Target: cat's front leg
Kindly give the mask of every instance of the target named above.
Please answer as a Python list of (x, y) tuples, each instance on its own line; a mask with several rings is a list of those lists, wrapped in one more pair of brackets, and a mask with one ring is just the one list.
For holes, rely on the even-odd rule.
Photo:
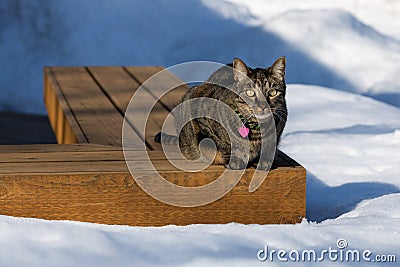
[(233, 170), (241, 170), (246, 168), (247, 164), (241, 159), (237, 157), (232, 157), (228, 164), (227, 163), (226, 167)]
[(254, 162), (258, 165), (255, 167), (259, 170), (263, 170), (268, 171), (271, 169), (274, 159), (274, 156), (276, 153), (277, 146), (275, 134), (274, 133), (275, 129), (274, 127), (270, 127), (268, 128), (263, 128), (264, 135), (265, 135), (262, 139), (260, 143), (259, 150), (258, 161)]
[(191, 122), (188, 122), (182, 129), (179, 135), (179, 146), (182, 153), (187, 159), (192, 160), (196, 160), (200, 157), (201, 153), (199, 149), (199, 143), (197, 139), (197, 134)]
[(258, 161), (256, 161), (257, 167), (256, 165), (256, 169), (261, 170), (269, 171), (271, 169), (273, 162), (273, 157), (271, 157), (271, 153), (275, 152), (270, 150), (272, 149), (270, 148), (268, 149), (264, 149), (264, 150), (261, 154)]
[(228, 156), (228, 161), (225, 166), (230, 169), (235, 170), (241, 170), (246, 168), (248, 163), (248, 155), (243, 154), (243, 150), (237, 149), (236, 150), (233, 154), (232, 154), (230, 158)]
[(259, 170), (263, 170), (268, 171), (271, 169), (272, 163), (271, 161), (267, 160), (261, 160), (257, 163), (257, 167), (255, 167)]

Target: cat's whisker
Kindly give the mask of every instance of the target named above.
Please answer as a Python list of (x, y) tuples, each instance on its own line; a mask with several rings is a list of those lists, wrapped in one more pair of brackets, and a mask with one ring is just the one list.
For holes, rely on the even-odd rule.
[(282, 121), (286, 122), (286, 119), (282, 117), (283, 116), (277, 113), (274, 113), (274, 115), (275, 115), (281, 119)]
[(272, 113), (275, 114), (279, 114), (283, 115), (287, 114), (287, 111), (284, 109), (278, 109), (274, 112)]
[(277, 108), (273, 110), (273, 113), (286, 114), (287, 112), (286, 108), (282, 107), (278, 107), (280, 108)]
[(276, 112), (276, 114), (287, 117), (287, 111), (285, 110), (280, 110)]

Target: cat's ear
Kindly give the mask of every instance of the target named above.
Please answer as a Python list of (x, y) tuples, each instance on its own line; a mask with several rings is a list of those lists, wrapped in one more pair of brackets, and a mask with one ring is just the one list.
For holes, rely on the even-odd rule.
[(238, 82), (243, 80), (246, 79), (249, 71), (246, 65), (241, 59), (237, 58), (235, 58), (233, 62), (233, 64), (234, 80)]
[(276, 78), (282, 82), (285, 76), (286, 60), (286, 58), (284, 57), (279, 57), (270, 68), (270, 73)]

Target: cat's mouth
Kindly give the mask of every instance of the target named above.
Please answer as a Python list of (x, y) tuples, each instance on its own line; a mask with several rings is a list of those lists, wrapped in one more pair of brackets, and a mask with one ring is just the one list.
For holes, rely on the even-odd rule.
[(259, 121), (257, 122), (263, 123), (261, 122), (266, 122), (272, 115), (272, 113), (253, 113), (254, 117)]
[(257, 110), (253, 111), (246, 110), (246, 112), (239, 113), (241, 112), (235, 111), (241, 116), (241, 120), (245, 123), (247, 122), (251, 123), (255, 123), (260, 124), (265, 123), (270, 120), (271, 117), (273, 117), (273, 114), (268, 110), (269, 111), (262, 110), (264, 111)]
[(254, 113), (254, 116), (259, 119), (265, 119), (271, 116), (273, 114), (268, 113), (264, 113), (260, 114)]

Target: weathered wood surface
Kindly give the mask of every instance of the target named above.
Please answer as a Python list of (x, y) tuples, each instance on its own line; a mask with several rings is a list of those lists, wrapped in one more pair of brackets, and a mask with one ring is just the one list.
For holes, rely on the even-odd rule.
[[(51, 124), (60, 145), (0, 146), (0, 214), (49, 219), (75, 220), (111, 224), (154, 226), (173, 224), (182, 225), (197, 223), (224, 223), (231, 222), (264, 224), (269, 223), (295, 223), (305, 217), (306, 203), (305, 169), (279, 150), (274, 163), (274, 167), (258, 190), (252, 193), (247, 190), (253, 169), (248, 169), (236, 187), (222, 198), (214, 202), (200, 207), (188, 208), (171, 206), (154, 199), (141, 189), (128, 171), (123, 154), (121, 132), (124, 114), (132, 96), (147, 79), (162, 69), (161, 67), (47, 67), (45, 71), (45, 101)], [(178, 103), (188, 88), (184, 83), (158, 100), (151, 86), (144, 85), (138, 109), (144, 108), (155, 103), (146, 125), (146, 134), (142, 133), (134, 124), (129, 131), (131, 142), (129, 159), (141, 173), (151, 173), (144, 162), (143, 153), (147, 153), (160, 174), (169, 181), (182, 186), (197, 186), (206, 184), (216, 179), (224, 170), (223, 166), (212, 166), (200, 172), (184, 172), (171, 165), (165, 157), (159, 144), (153, 141), (155, 135), (161, 128), (164, 120), (168, 114)], [(158, 84), (156, 80), (152, 85), (161, 88), (176, 83), (177, 78), (171, 74), (167, 74), (165, 80)]]
[[(305, 173), (288, 166), (272, 170), (260, 188), (254, 193), (248, 193), (248, 187), (253, 170), (249, 169), (235, 188), (221, 199), (204, 206), (192, 208), (174, 207), (158, 201), (147, 195), (135, 182), (128, 171), (121, 150), (112, 147), (87, 144), (85, 145), (42, 145), (30, 146), (26, 151), (17, 146), (0, 147), (0, 151), (8, 151), (0, 154), (0, 206), (1, 214), (16, 216), (63, 220), (75, 220), (100, 223), (148, 226), (157, 226), (170, 224), (183, 225), (198, 223), (226, 223), (230, 222), (251, 223), (295, 223), (303, 216), (304, 188), (297, 186), (303, 182)], [(150, 156), (156, 164), (159, 171), (166, 179), (182, 186), (198, 186), (210, 183), (223, 172), (223, 166), (212, 166), (206, 170), (196, 174), (179, 171), (169, 165), (160, 151), (149, 151)], [(134, 160), (140, 165), (140, 158)]]

